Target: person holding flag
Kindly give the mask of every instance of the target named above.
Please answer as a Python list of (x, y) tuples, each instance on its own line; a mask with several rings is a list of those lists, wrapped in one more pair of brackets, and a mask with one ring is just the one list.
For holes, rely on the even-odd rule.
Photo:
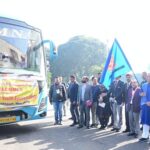
[[(122, 112), (121, 107), (124, 101), (123, 90), (124, 84), (121, 80), (120, 82), (120, 76), (125, 74), (131, 71), (132, 69), (121, 47), (116, 39), (115, 39), (108, 55), (103, 71), (99, 82), (105, 86), (108, 90), (110, 87), (109, 93), (111, 97), (111, 101), (112, 107), (114, 118), (116, 117), (116, 120), (114, 122), (114, 126), (113, 130), (114, 130), (119, 131), (120, 129), (119, 121), (118, 117), (121, 117), (122, 116), (121, 113)], [(118, 91), (117, 92), (117, 87), (120, 90)], [(120, 118), (120, 122), (122, 119)], [(118, 82), (117, 84), (115, 83)], [(118, 95), (120, 96), (117, 96)], [(120, 123), (121, 125), (121, 122)], [(116, 129), (117, 127), (117, 130)]]

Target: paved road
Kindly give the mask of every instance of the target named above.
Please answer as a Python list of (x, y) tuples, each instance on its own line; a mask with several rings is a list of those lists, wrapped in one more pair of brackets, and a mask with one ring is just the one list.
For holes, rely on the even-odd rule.
[(26, 122), (21, 123), (12, 125), (10, 126), (1, 126), (0, 129), (0, 150), (148, 150), (150, 146), (146, 143), (138, 143), (138, 140), (130, 137), (130, 138), (125, 134), (112, 132), (108, 129), (104, 131), (99, 131), (99, 129), (88, 129), (84, 128), (82, 129), (78, 129), (75, 127), (69, 127), (69, 124), (71, 124), (71, 121), (67, 119), (70, 116), (65, 117), (62, 126), (54, 126), (53, 123), (53, 118), (52, 113), (48, 112), (50, 113), (46, 119)]

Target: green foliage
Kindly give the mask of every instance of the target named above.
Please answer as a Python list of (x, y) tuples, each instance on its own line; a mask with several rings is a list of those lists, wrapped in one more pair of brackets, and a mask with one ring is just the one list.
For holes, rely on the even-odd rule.
[(98, 40), (93, 38), (82, 36), (76, 36), (71, 39), (66, 43), (58, 47), (58, 56), (56, 60), (51, 61), (51, 71), (53, 76), (58, 76), (60, 75), (67, 79), (68, 79), (71, 74), (75, 74), (79, 80), (83, 75), (87, 75), (90, 76), (99, 72), (102, 70), (102, 65), (104, 62), (106, 58), (106, 45)]

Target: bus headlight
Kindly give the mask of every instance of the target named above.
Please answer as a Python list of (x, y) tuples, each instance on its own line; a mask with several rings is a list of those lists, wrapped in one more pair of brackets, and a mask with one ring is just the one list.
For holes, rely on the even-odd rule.
[(47, 104), (47, 98), (45, 97), (44, 99), (43, 97), (39, 106), (38, 112), (43, 111), (45, 108), (46, 110)]

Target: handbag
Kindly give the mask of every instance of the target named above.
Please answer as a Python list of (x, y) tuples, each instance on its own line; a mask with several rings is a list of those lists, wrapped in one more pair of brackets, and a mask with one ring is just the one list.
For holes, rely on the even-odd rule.
[(92, 100), (87, 100), (86, 102), (86, 106), (89, 107), (93, 106), (92, 105)]

